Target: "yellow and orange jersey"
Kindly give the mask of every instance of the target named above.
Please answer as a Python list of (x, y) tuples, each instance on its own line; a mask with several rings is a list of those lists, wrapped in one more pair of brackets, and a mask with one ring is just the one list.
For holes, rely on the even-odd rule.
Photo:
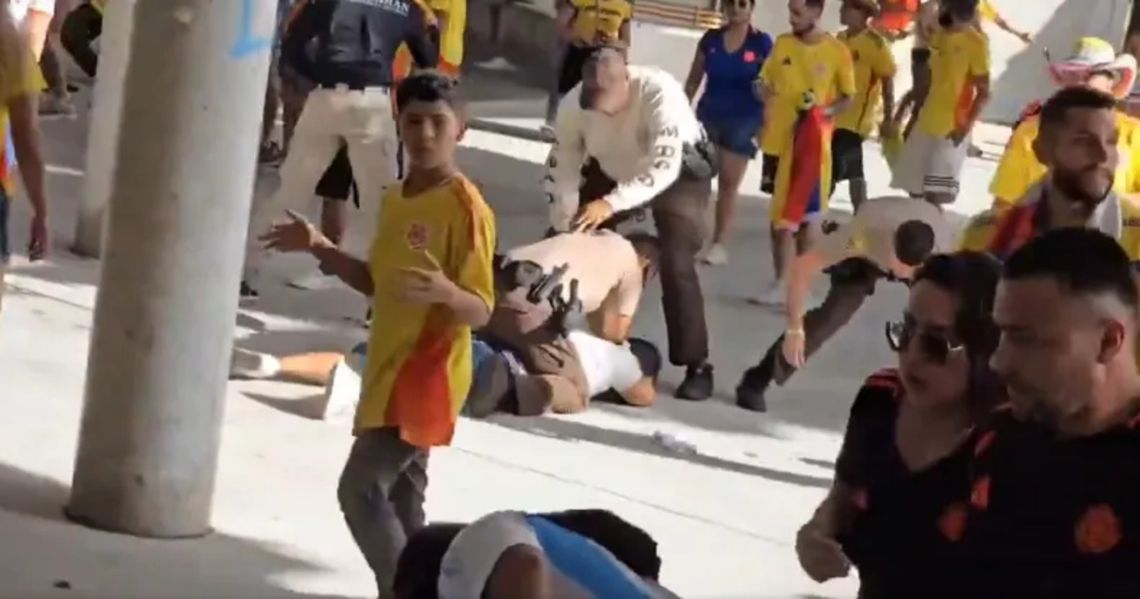
[(931, 81), (929, 93), (918, 117), (917, 126), (922, 132), (935, 137), (945, 137), (962, 125), (966, 124), (968, 113), (975, 100), (975, 90), (971, 80), (978, 78), (990, 75), (990, 63), (988, 39), (975, 28), (963, 28), (955, 31), (941, 31), (936, 33), (931, 43), (932, 54), (930, 59)]

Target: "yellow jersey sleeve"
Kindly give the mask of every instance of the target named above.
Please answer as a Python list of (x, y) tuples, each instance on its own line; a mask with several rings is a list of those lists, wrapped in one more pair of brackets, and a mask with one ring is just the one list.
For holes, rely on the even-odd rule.
[(784, 59), (784, 45), (781, 39), (777, 39), (768, 58), (764, 62), (756, 78), (771, 86), (772, 83), (772, 77), (778, 64)]
[(877, 36), (875, 46), (877, 50), (874, 65), (875, 74), (881, 79), (886, 79), (893, 78), (897, 72), (897, 65), (889, 46), (882, 37)]
[(976, 10), (979, 19), (986, 22), (993, 22), (998, 18), (999, 14), (993, 5), (991, 0), (980, 0)]
[(492, 262), (496, 244), (496, 229), (494, 215), (476, 187), (468, 181), (464, 180), (457, 185), (456, 192), (459, 202), (466, 208), (461, 222), (456, 225), (454, 237), (450, 245), (451, 251), (444, 266), (446, 272), (451, 273), (453, 282), (463, 289), (481, 298), (492, 309), (494, 305), (494, 283)]
[(451, 8), (451, 0), (428, 0), (428, 6), (432, 11), (449, 12)]
[(834, 57), (836, 68), (836, 88), (839, 94), (848, 97), (853, 97), (856, 92), (854, 62), (849, 48), (841, 42), (838, 42), (833, 45), (834, 51)]
[(1046, 169), (1037, 159), (1032, 147), (1039, 130), (1039, 119), (1031, 118), (1020, 124), (1012, 134), (1000, 161), (990, 187), (990, 192), (995, 198), (995, 207), (1007, 207), (1015, 205), (1035, 182), (1044, 174)]
[(959, 251), (987, 252), (996, 232), (997, 215), (1001, 213), (997, 210), (992, 209), (974, 217), (968, 222), (961, 235), (958, 246)]
[(1118, 114), (1118, 128), (1121, 139), (1120, 147), (1127, 153), (1122, 156), (1122, 163), (1118, 166), (1117, 185), (1120, 192), (1128, 194), (1140, 194), (1140, 121), (1126, 115)]
[(622, 1), (618, 3), (622, 22), (628, 21), (632, 19), (633, 7), (632, 3), (627, 1)]
[(990, 73), (990, 58), (987, 38), (982, 33), (977, 33), (974, 37), (974, 43), (969, 44), (968, 49), (968, 57), (969, 65), (968, 74), (973, 77), (988, 77)]

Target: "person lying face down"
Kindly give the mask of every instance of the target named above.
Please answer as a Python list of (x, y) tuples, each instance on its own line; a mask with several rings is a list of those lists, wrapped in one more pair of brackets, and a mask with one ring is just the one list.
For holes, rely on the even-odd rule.
[(669, 599), (677, 596), (657, 583), (661, 565), (656, 543), (649, 534), (608, 511), (591, 509), (538, 514), (509, 511), (494, 512), (469, 524), (432, 524), (412, 534), (400, 557), (394, 587), (398, 599), (580, 599), (596, 598), (615, 599)]

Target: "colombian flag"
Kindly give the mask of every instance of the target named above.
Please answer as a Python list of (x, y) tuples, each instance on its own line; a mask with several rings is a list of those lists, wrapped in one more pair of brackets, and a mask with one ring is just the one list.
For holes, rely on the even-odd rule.
[(1031, 239), (1034, 235), (1034, 224), (1038, 203), (1014, 206), (1000, 217), (993, 237), (990, 242), (988, 250), (996, 259), (1003, 260)]
[(782, 225), (799, 225), (807, 214), (821, 213), (826, 207), (826, 196), (830, 190), (830, 143), (833, 125), (816, 104), (801, 112), (794, 131), (794, 138), (789, 152), (782, 156), (780, 170), (786, 170), (786, 175), (777, 177), (777, 197), (781, 199), (777, 221)]

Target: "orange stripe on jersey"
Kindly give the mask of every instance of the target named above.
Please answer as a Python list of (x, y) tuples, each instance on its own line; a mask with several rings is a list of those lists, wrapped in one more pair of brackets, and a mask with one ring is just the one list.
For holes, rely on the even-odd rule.
[(479, 219), (486, 217), (476, 211), (477, 199), (482, 197), (478, 190), (471, 181), (464, 177), (453, 180), (452, 185), (454, 194), (460, 205), (465, 211), (469, 228), (468, 238), (470, 245), (464, 251), (471, 251), (485, 244), (487, 240), (482, 239), (482, 227), (479, 226)]
[(970, 78), (967, 76), (962, 89), (959, 92), (955, 107), (954, 119), (955, 125), (959, 127), (964, 126), (969, 123), (970, 113), (972, 110), (975, 98), (975, 90)]
[(449, 327), (449, 317), (444, 308), (435, 305), (429, 312), (417, 341), (398, 371), (393, 383), (385, 415), (385, 421), (398, 424), (403, 440), (418, 447), (428, 447), (450, 443), (454, 430), (454, 421), (452, 415), (452, 400), (448, 369), (450, 355), (454, 339)]

